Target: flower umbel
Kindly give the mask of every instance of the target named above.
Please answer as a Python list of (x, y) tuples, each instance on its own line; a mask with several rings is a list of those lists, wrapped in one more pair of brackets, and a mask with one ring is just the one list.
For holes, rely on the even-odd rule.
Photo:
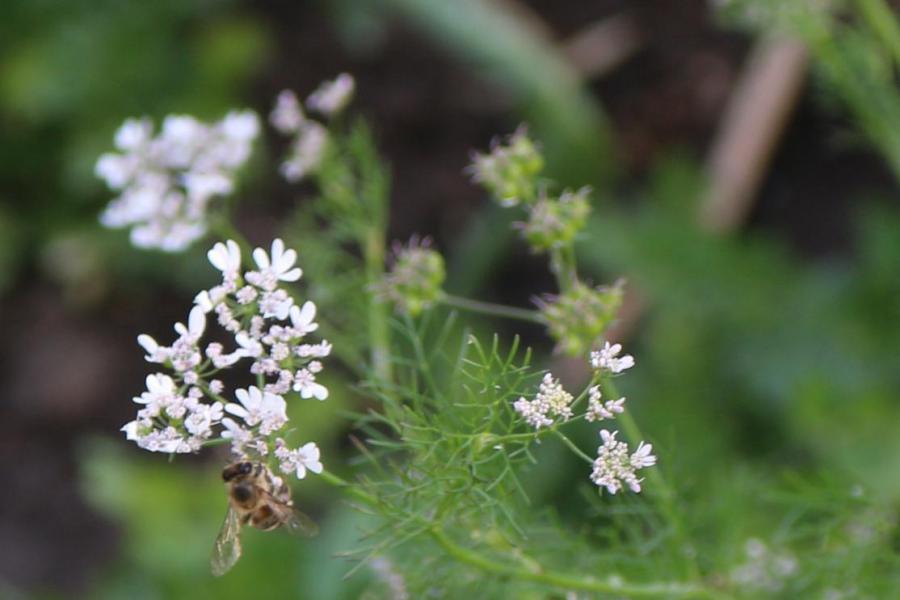
[(148, 118), (126, 120), (115, 135), (115, 144), (119, 152), (101, 155), (94, 171), (113, 190), (121, 193), (112, 200), (100, 217), (101, 223), (112, 228), (131, 227), (131, 242), (139, 248), (156, 248), (173, 252), (183, 250), (206, 233), (208, 208), (214, 198), (231, 194), (234, 188), (235, 173), (249, 158), (253, 141), (259, 133), (258, 116), (250, 110), (228, 113), (221, 121), (210, 124), (204, 123), (190, 116), (172, 115), (166, 117), (158, 134), (154, 138), (152, 122)]
[[(287, 157), (280, 166), (280, 172), (287, 181), (295, 184), (318, 170), (325, 156), (330, 140), (328, 129), (321, 123), (304, 115), (300, 102), (295, 93), (289, 90), (283, 90), (278, 96), (269, 118), (271, 123), (280, 133), (291, 137), (290, 150)], [(351, 100), (355, 87), (355, 81), (351, 75), (345, 73), (339, 75), (335, 80), (323, 82), (305, 101), (308, 109), (326, 118), (333, 117), (340, 113)]]
[(591, 352), (590, 362), (593, 369), (597, 371), (605, 370), (614, 374), (618, 374), (634, 366), (635, 362), (633, 356), (627, 354), (623, 356), (619, 357), (622, 347), (620, 344), (612, 344), (605, 342), (604, 346), (598, 351)]
[[(128, 438), (146, 450), (170, 453), (196, 452), (217, 433), (231, 442), (232, 452), (239, 457), (266, 457), (277, 450), (291, 459), (289, 471), (303, 477), (307, 471), (321, 472), (317, 446), (309, 443), (297, 450), (289, 450), (282, 438), (272, 439), (272, 435), (283, 430), (288, 422), (286, 394), (295, 389), (304, 398), (327, 399), (328, 389), (314, 378), (324, 368), (319, 360), (330, 353), (331, 347), (326, 341), (310, 344), (306, 337), (317, 329), (315, 305), (307, 300), (300, 308), (280, 283), (297, 281), (303, 273), (296, 265), (297, 253), (276, 238), (268, 251), (258, 248), (252, 253), (257, 269), (241, 273), (240, 247), (232, 240), (216, 244), (208, 253), (210, 263), (223, 274), (221, 283), (198, 294), (186, 326), (180, 323), (174, 327), (179, 336), (171, 346), (162, 346), (149, 336), (139, 336), (138, 341), (147, 353), (146, 360), (173, 370), (173, 376), (157, 373), (147, 377), (147, 390), (134, 401), (142, 406), (136, 419), (122, 428)], [(235, 401), (228, 401), (222, 396), (224, 385), (215, 376), (220, 370), (245, 365), (258, 384), (234, 390)], [(234, 347), (228, 352), (220, 342), (201, 345), (210, 313), (216, 316), (215, 321), (233, 337)]]
[(656, 457), (651, 454), (652, 445), (641, 442), (635, 452), (629, 455), (629, 449), (627, 443), (615, 439), (618, 432), (611, 432), (604, 429), (599, 432), (603, 443), (598, 449), (598, 455), (593, 464), (593, 470), (591, 474), (592, 481), (601, 488), (605, 487), (610, 494), (616, 494), (625, 484), (635, 493), (641, 492), (641, 479), (636, 478), (636, 471), (656, 464)]
[(513, 407), (525, 420), (528, 424), (536, 429), (547, 426), (553, 425), (555, 416), (567, 421), (572, 415), (571, 404), (574, 396), (564, 390), (560, 382), (553, 377), (551, 373), (546, 373), (540, 385), (539, 390), (534, 399), (530, 401), (522, 397), (514, 403)]
[(601, 399), (601, 391), (599, 386), (592, 386), (589, 391), (589, 402), (588, 409), (585, 415), (585, 419), (590, 422), (608, 419), (614, 419), (616, 415), (624, 412), (624, 408), (625, 396), (615, 400), (611, 400), (604, 403)]

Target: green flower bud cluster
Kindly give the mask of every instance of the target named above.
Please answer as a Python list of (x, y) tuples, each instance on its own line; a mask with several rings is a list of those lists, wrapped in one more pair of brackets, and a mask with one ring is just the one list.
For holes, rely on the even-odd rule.
[(534, 251), (541, 252), (563, 247), (573, 243), (577, 234), (585, 226), (590, 210), (590, 204), (588, 198), (589, 188), (584, 187), (576, 191), (567, 190), (558, 199), (543, 197), (531, 207), (528, 221), (521, 226), (525, 238)]
[(617, 314), (622, 302), (623, 292), (623, 285), (621, 281), (610, 287), (591, 287), (579, 281), (569, 289), (560, 295), (541, 303), (540, 310), (547, 323), (551, 335), (557, 342), (559, 350), (573, 356), (585, 355), (607, 329)]
[(488, 155), (475, 152), (470, 170), (475, 181), (483, 185), (502, 206), (509, 207), (523, 203), (528, 204), (534, 202), (538, 195), (538, 177), (544, 166), (544, 160), (536, 145), (528, 136), (525, 128), (521, 127), (508, 138), (505, 144), (495, 143)]
[(407, 246), (394, 246), (394, 263), (379, 287), (378, 291), (382, 297), (393, 303), (398, 311), (416, 316), (440, 299), (446, 274), (444, 260), (440, 253), (430, 247), (430, 240), (420, 241), (414, 238)]
[(510, 207), (522, 204), (528, 212), (527, 222), (517, 224), (534, 252), (544, 252), (570, 246), (580, 230), (584, 228), (590, 211), (589, 188), (582, 188), (576, 191), (567, 190), (557, 197), (548, 194), (539, 177), (544, 165), (544, 160), (536, 144), (528, 136), (525, 128), (521, 127), (502, 144), (495, 144), (488, 154), (475, 153), (470, 169), (474, 175), (474, 180), (484, 186), (503, 207)]

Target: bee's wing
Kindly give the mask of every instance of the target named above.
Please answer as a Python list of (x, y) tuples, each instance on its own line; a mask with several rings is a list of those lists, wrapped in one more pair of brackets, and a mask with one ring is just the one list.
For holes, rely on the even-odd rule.
[(293, 507), (284, 506), (291, 511), (290, 516), (284, 521), (284, 529), (291, 534), (298, 535), (305, 537), (315, 537), (319, 532), (319, 527), (309, 516)]
[(315, 537), (319, 532), (319, 528), (313, 519), (295, 507), (292, 502), (286, 503), (265, 490), (260, 490), (281, 513), (283, 529), (289, 533), (305, 537)]
[(240, 533), (241, 527), (240, 518), (237, 512), (229, 505), (223, 525), (215, 541), (210, 563), (212, 573), (216, 576), (222, 576), (233, 567), (241, 555)]

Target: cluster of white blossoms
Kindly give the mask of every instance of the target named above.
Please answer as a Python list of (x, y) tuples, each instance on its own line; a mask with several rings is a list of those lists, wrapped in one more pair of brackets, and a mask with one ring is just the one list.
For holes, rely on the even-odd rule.
[[(635, 451), (629, 454), (628, 443), (616, 439), (617, 433), (602, 429), (600, 435), (602, 442), (592, 466), (591, 480), (601, 488), (605, 488), (611, 494), (615, 494), (626, 484), (631, 491), (637, 493), (641, 491), (641, 480), (636, 476), (636, 471), (656, 464), (656, 457), (652, 453), (652, 445), (641, 441)], [(613, 375), (618, 374), (634, 366), (636, 360), (630, 355), (619, 356), (623, 346), (606, 342), (600, 350), (591, 352), (590, 363), (597, 376), (602, 376), (604, 372)], [(591, 422), (614, 418), (624, 412), (625, 397), (603, 402), (600, 386), (592, 386), (589, 390), (589, 401), (585, 419)]]
[[(294, 183), (299, 181), (319, 167), (325, 152), (329, 136), (326, 127), (319, 122), (306, 116), (299, 100), (293, 91), (285, 90), (278, 95), (275, 105), (269, 117), (271, 125), (283, 135), (292, 136), (291, 149), (287, 158), (280, 167), (281, 174), (290, 182)], [(351, 99), (355, 89), (354, 78), (345, 72), (332, 81), (323, 82), (306, 100), (306, 108), (326, 118), (334, 117), (343, 110)]]
[(621, 344), (612, 344), (605, 342), (604, 346), (598, 351), (591, 352), (590, 360), (592, 368), (598, 371), (607, 370), (613, 374), (618, 374), (634, 366), (635, 362), (631, 355), (618, 356), (622, 349)]
[(640, 492), (642, 479), (638, 479), (635, 472), (640, 469), (651, 466), (656, 465), (656, 457), (651, 454), (652, 445), (641, 442), (635, 452), (629, 455), (629, 449), (627, 443), (615, 439), (618, 432), (610, 432), (605, 429), (601, 429), (600, 434), (603, 443), (598, 449), (598, 455), (593, 464), (591, 479), (596, 485), (606, 488), (609, 493), (614, 494), (623, 487), (623, 483), (636, 493)]
[[(146, 450), (170, 453), (196, 452), (216, 435), (230, 441), (232, 452), (239, 457), (275, 457), (282, 472), (304, 477), (307, 471), (322, 472), (318, 446), (311, 442), (292, 450), (278, 434), (288, 424), (286, 393), (296, 392), (303, 398), (327, 399), (328, 389), (316, 380), (323, 367), (319, 359), (329, 356), (332, 346), (326, 341), (311, 343), (305, 338), (319, 327), (315, 320), (316, 306), (310, 301), (298, 306), (279, 282), (296, 282), (303, 274), (295, 264), (298, 255), (276, 238), (269, 252), (259, 247), (253, 253), (255, 269), (241, 272), (241, 250), (235, 241), (219, 242), (207, 253), (211, 264), (223, 273), (221, 283), (197, 295), (186, 326), (180, 322), (174, 326), (178, 337), (170, 346), (162, 346), (147, 334), (137, 337), (148, 362), (159, 364), (174, 372), (171, 376), (158, 372), (147, 377), (147, 391), (133, 400), (142, 406), (135, 420), (122, 427), (127, 437)], [(215, 378), (222, 369), (246, 365), (258, 384), (234, 391), (235, 402), (226, 400), (222, 380)], [(234, 346), (227, 350), (220, 342), (201, 343), (210, 315), (233, 338)]]
[(625, 396), (615, 400), (611, 400), (604, 403), (602, 400), (602, 394), (600, 386), (592, 386), (589, 391), (589, 402), (587, 411), (585, 415), (585, 419), (590, 422), (599, 421), (606, 419), (614, 419), (616, 414), (621, 414), (624, 410)]
[(552, 425), (556, 416), (566, 421), (573, 416), (571, 406), (574, 397), (564, 390), (559, 380), (554, 379), (551, 373), (545, 373), (535, 398), (531, 400), (521, 397), (513, 404), (514, 410), (522, 416), (528, 424), (536, 429)]
[(260, 129), (259, 118), (253, 111), (231, 111), (220, 121), (210, 124), (204, 123), (191, 116), (171, 115), (165, 118), (158, 134), (154, 136), (152, 120), (146, 118), (126, 120), (116, 133), (114, 142), (119, 153), (104, 153), (96, 163), (95, 172), (113, 190), (120, 193), (107, 207), (100, 217), (102, 225), (113, 228), (131, 227), (131, 241), (136, 247), (153, 248), (174, 252), (183, 250), (207, 232), (207, 210), (212, 199), (233, 193), (235, 173), (251, 156), (252, 144)]
[[(632, 492), (641, 492), (641, 479), (637, 477), (636, 471), (656, 464), (656, 458), (652, 453), (652, 445), (640, 442), (636, 450), (631, 454), (627, 443), (616, 439), (617, 433), (604, 429), (599, 432), (603, 442), (598, 449), (590, 478), (595, 484), (614, 495), (626, 485)], [(546, 373), (534, 398), (529, 400), (522, 396), (513, 403), (513, 408), (529, 426), (537, 430), (553, 425), (558, 417), (564, 422), (572, 418), (574, 413), (573, 407), (577, 402), (550, 373)], [(591, 353), (590, 362), (595, 372), (594, 382), (605, 376), (614, 375), (634, 366), (635, 362), (631, 355), (618, 356), (622, 349), (620, 344), (611, 345), (607, 342), (602, 349)], [(593, 385), (586, 390), (589, 405), (583, 416), (589, 422), (613, 419), (624, 412), (625, 397), (603, 402), (601, 385)]]

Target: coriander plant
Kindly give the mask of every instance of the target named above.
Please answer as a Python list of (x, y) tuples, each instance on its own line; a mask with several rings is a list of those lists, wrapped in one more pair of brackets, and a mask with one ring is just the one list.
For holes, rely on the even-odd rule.
[[(561, 189), (543, 174), (543, 157), (524, 127), (474, 157), (469, 174), (502, 206), (521, 216), (515, 227), (533, 253), (545, 256), (557, 289), (536, 290), (532, 311), (451, 295), (444, 290), (445, 260), (427, 237), (387, 244), (389, 178), (366, 124), (343, 114), (354, 91), (354, 79), (344, 73), (301, 101), (291, 90), (280, 93), (268, 120), (274, 130), (289, 140), (289, 151), (278, 170), (289, 183), (309, 182), (316, 196), (299, 204), (272, 241), (256, 248), (241, 236), (232, 216), (240, 172), (262, 127), (252, 111), (234, 111), (212, 125), (188, 116), (167, 116), (157, 134), (149, 118), (128, 119), (115, 135), (116, 153), (102, 155), (95, 170), (118, 195), (100, 217), (104, 226), (129, 228), (133, 245), (177, 253), (201, 243), (222, 281), (198, 292), (172, 342), (141, 335), (136, 338), (156, 372), (148, 374), (135, 419), (121, 429), (139, 448), (172, 456), (225, 444), (233, 460), (264, 465), (275, 481), (292, 485), (312, 474), (339, 488), (374, 523), (348, 555), (377, 576), (371, 586), (394, 597), (457, 597), (469, 592), (481, 597), (726, 597), (750, 567), (727, 579), (704, 572), (674, 490), (664, 476), (667, 450), (658, 458), (616, 389), (616, 379), (634, 369), (637, 360), (606, 335), (622, 304), (624, 282), (597, 286), (580, 275), (575, 246), (591, 212), (590, 189)], [(342, 373), (329, 383), (358, 398), (359, 411), (351, 416), (356, 459), (347, 464), (321, 454), (316, 440), (296, 439), (287, 406), (329, 399), (330, 389), (320, 380), (326, 363)], [(516, 336), (508, 340), (460, 322), (466, 312), (543, 325), (559, 353), (578, 358), (584, 368), (585, 380), (572, 386), (539, 364)], [(592, 493), (583, 499), (583, 524), (561, 521), (551, 499), (539, 498), (532, 481), (569, 467), (578, 469)]]

